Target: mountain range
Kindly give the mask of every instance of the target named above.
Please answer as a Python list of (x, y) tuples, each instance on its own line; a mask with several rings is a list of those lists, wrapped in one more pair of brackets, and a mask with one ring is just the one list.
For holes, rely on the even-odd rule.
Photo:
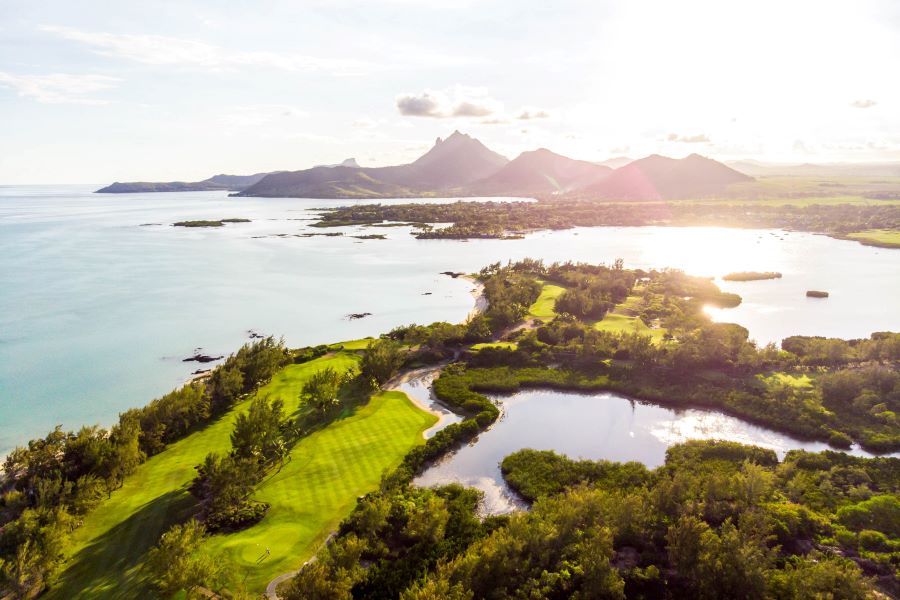
[(445, 139), (438, 138), (430, 150), (412, 163), (385, 167), (360, 167), (352, 158), (338, 165), (324, 165), (302, 170), (265, 173), (242, 177), (219, 175), (197, 183), (117, 183), (97, 191), (107, 193), (162, 191), (220, 190), (238, 191), (237, 196), (327, 198), (371, 198), (461, 196), (541, 196), (577, 193), (603, 198), (630, 200), (654, 200), (715, 194), (731, 184), (751, 180), (748, 176), (717, 161), (694, 154), (680, 160), (656, 155), (633, 161), (624, 158), (614, 159), (616, 167), (572, 159), (543, 148), (522, 153), (512, 161), (489, 149), (477, 139), (457, 131)]
[(816, 163), (788, 164), (768, 163), (752, 160), (729, 161), (727, 165), (753, 177), (789, 176), (800, 177), (900, 177), (900, 163), (895, 162), (849, 163)]

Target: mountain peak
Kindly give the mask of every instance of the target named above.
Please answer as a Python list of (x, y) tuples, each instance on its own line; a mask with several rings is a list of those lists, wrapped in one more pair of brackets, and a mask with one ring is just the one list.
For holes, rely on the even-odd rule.
[(495, 172), (509, 161), (506, 158), (490, 150), (478, 140), (457, 130), (445, 139), (437, 138), (435, 145), (425, 154), (409, 165), (417, 171), (416, 180), (428, 181), (439, 186), (448, 186), (464, 184), (483, 178)]
[(675, 159), (657, 154), (653, 154), (615, 170), (610, 176), (593, 187), (592, 191), (604, 198), (653, 200), (688, 197), (699, 197), (721, 192), (730, 184), (749, 180), (750, 178), (718, 161), (694, 153), (682, 159)]

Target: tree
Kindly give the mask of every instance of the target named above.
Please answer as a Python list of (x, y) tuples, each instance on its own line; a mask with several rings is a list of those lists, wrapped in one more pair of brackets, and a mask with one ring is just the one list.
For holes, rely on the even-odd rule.
[(103, 472), (108, 494), (122, 486), (125, 477), (133, 472), (145, 459), (145, 455), (140, 446), (140, 440), (141, 428), (139, 419), (133, 410), (120, 416), (119, 423), (111, 429), (110, 438), (113, 450)]
[(211, 402), (211, 409), (213, 413), (218, 413), (232, 406), (243, 391), (244, 387), (244, 377), (242, 371), (236, 367), (228, 367), (224, 366), (216, 369), (210, 377), (207, 388), (209, 390)]
[(234, 453), (237, 457), (246, 458), (254, 457), (263, 462), (279, 457), (283, 439), (282, 431), (283, 413), (283, 402), (279, 399), (269, 402), (267, 398), (255, 398), (248, 411), (238, 415), (231, 438)]
[(331, 367), (327, 367), (314, 373), (303, 386), (301, 394), (301, 398), (305, 400), (318, 411), (324, 412), (329, 408), (334, 406), (339, 402), (337, 397), (341, 386), (346, 381), (346, 376), (341, 374)]
[(380, 339), (371, 343), (365, 351), (360, 365), (362, 376), (376, 386), (380, 386), (392, 378), (402, 365), (405, 357), (405, 351), (399, 343), (388, 339)]
[(858, 567), (849, 559), (824, 556), (814, 552), (808, 558), (802, 559), (797, 558), (793, 564), (787, 564), (783, 570), (773, 571), (770, 576), (769, 587), (769, 597), (787, 600), (819, 600), (825, 598), (839, 598), (847, 600), (862, 600), (873, 597), (873, 587), (870, 581), (863, 577)]
[(17, 520), (0, 529), (0, 549), (12, 549), (11, 555), (0, 566), (0, 581), (5, 581), (15, 592), (15, 598), (31, 598), (44, 588), (47, 582), (61, 566), (69, 545), (69, 533), (73, 527), (72, 518), (64, 508), (53, 508), (25, 509)]
[(354, 581), (342, 574), (332, 574), (322, 562), (316, 561), (307, 565), (280, 590), (279, 596), (287, 600), (352, 600), (351, 589)]
[(175, 525), (163, 534), (155, 548), (150, 551), (147, 561), (148, 566), (157, 586), (166, 598), (182, 590), (190, 592), (198, 586), (211, 584), (215, 579), (221, 570), (220, 563), (200, 550), (205, 534), (205, 527), (197, 521), (191, 518), (186, 524)]

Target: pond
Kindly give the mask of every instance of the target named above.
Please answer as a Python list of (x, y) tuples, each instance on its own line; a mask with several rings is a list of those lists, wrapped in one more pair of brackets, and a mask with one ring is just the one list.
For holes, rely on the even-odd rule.
[[(667, 447), (692, 439), (720, 439), (755, 445), (774, 450), (781, 459), (789, 449), (820, 451), (830, 448), (826, 443), (799, 440), (715, 411), (692, 409), (674, 409), (630, 399), (614, 393), (583, 394), (545, 390), (529, 390), (493, 398), (502, 408), (502, 416), (495, 424), (472, 442), (434, 464), (415, 480), (416, 485), (433, 486), (456, 482), (477, 488), (484, 492), (483, 512), (491, 514), (505, 513), (523, 507), (524, 503), (504, 484), (499, 465), (504, 457), (523, 448), (555, 451), (573, 458), (602, 459), (621, 462), (638, 461), (651, 468), (664, 464)], [(855, 447), (849, 453), (862, 456), (872, 456)], [(411, 389), (411, 393), (421, 393), (421, 389)]]

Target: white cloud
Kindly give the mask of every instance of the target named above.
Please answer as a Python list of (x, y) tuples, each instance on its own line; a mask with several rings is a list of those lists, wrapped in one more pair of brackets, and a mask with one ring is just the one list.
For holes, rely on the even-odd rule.
[(398, 111), (402, 116), (437, 118), (477, 118), (481, 124), (490, 125), (507, 124), (514, 120), (524, 120), (547, 119), (553, 116), (549, 110), (533, 107), (523, 107), (511, 114), (505, 111), (502, 103), (490, 96), (486, 89), (460, 86), (445, 90), (433, 90), (427, 89), (419, 93), (408, 93), (397, 96), (395, 100)]
[(501, 103), (490, 97), (485, 89), (458, 86), (450, 90), (442, 91), (426, 90), (420, 93), (412, 93), (402, 94), (396, 98), (396, 106), (401, 115), (405, 116), (439, 118), (484, 118), (503, 114), (503, 107)]
[(113, 77), (89, 74), (79, 75), (59, 73), (43, 75), (15, 75), (0, 71), (0, 86), (8, 87), (15, 90), (19, 96), (32, 98), (42, 103), (55, 104), (67, 104), (100, 105), (109, 103), (108, 101), (90, 96), (97, 92), (112, 88), (121, 80)]
[(516, 114), (515, 119), (522, 120), (545, 119), (551, 117), (551, 113), (547, 110), (533, 107), (524, 107)]
[(680, 135), (675, 133), (671, 133), (666, 136), (666, 141), (685, 143), (709, 143), (710, 139), (706, 134)]
[(876, 105), (877, 101), (870, 99), (857, 99), (851, 103), (851, 107), (857, 108), (864, 109), (872, 107)]
[(129, 60), (150, 65), (191, 67), (214, 70), (223, 70), (247, 67), (258, 67), (292, 71), (330, 70), (335, 71), (361, 71), (369, 66), (364, 61), (317, 57), (297, 54), (266, 51), (235, 51), (203, 42), (165, 36), (141, 34), (125, 34), (84, 31), (68, 27), (44, 25), (39, 30), (91, 47), (97, 54)]

